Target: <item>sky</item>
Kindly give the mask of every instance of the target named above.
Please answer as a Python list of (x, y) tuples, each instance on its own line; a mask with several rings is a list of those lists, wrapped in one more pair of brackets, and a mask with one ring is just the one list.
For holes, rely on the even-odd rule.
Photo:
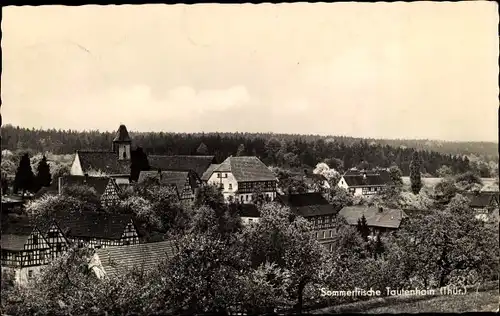
[(196, 132), (265, 132), (383, 138), (433, 139), (457, 141), (498, 141), (498, 56), (499, 52), (498, 15), (495, 2), (461, 2), (355, 3), (236, 4), (85, 6), (3, 7), (1, 110), (3, 122), (24, 127), (112, 131), (123, 123), (131, 131)]

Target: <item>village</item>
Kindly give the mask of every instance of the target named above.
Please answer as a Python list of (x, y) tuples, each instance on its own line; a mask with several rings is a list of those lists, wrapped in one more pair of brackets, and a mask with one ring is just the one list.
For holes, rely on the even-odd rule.
[[(294, 250), (319, 255), (324, 251), (345, 257), (345, 250), (366, 252), (361, 256), (383, 261), (392, 255), (387, 250), (402, 229), (407, 234), (406, 226), (410, 227), (430, 214), (463, 207), (467, 220), (498, 235), (499, 191), (483, 190), (469, 173), (456, 180), (461, 184), (453, 185), (451, 177), (442, 180), (440, 186), (445, 188), (435, 194), (431, 207), (420, 209), (388, 203), (391, 198), (406, 190), (413, 190), (413, 186), (405, 189), (402, 174), (398, 167), (366, 169), (350, 168), (341, 174), (319, 161), (314, 170), (306, 170), (291, 177), (286, 177), (267, 166), (257, 156), (231, 155), (220, 162), (210, 155), (149, 155), (135, 148), (125, 125), (120, 125), (108, 151), (76, 150), (69, 174), (46, 181), (35, 190), (27, 183), (37, 177), (22, 175), (21, 164), (15, 178), (10, 184), (2, 184), (2, 227), (1, 236), (2, 266), (2, 285), (5, 275), (11, 275), (14, 286), (24, 286), (37, 282), (47, 269), (57, 273), (53, 268), (78, 251), (88, 250), (87, 267), (94, 277), (101, 280), (126, 275), (132, 271), (157, 274), (162, 264), (166, 264), (182, 252), (182, 236), (193, 229), (190, 225), (183, 222), (181, 213), (185, 210), (199, 209), (192, 220), (205, 227), (197, 232), (215, 229), (229, 230), (228, 235), (258, 227), (260, 221), (268, 222), (285, 210), (292, 216), (289, 220), (293, 223), (302, 218), (308, 222), (304, 229), (324, 250), (302, 248), (305, 244)], [(442, 278), (434, 282), (430, 276), (423, 279), (424, 287), (445, 285)], [(156, 213), (144, 205), (144, 197), (159, 209)], [(351, 243), (343, 246), (339, 238), (352, 238)], [(494, 269), (490, 278), (498, 281), (498, 269)], [(342, 231), (343, 226), (351, 227), (352, 231)], [(45, 171), (39, 166), (39, 175)], [(231, 217), (235, 222), (231, 223), (227, 217)]]

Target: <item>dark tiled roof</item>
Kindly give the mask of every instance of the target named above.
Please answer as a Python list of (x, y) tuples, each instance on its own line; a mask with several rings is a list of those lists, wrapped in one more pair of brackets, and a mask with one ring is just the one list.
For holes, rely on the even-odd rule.
[(65, 176), (61, 177), (62, 179), (62, 188), (69, 186), (81, 185), (82, 186), (87, 186), (95, 189), (99, 196), (103, 194), (109, 182), (115, 180), (108, 177), (76, 176), (71, 175), (69, 176)]
[(205, 171), (201, 177), (201, 180), (206, 182), (207, 181), (208, 181), (211, 176), (212, 175), (214, 170), (220, 166), (220, 164), (211, 164), (207, 170)]
[(288, 207), (296, 214), (305, 217), (326, 215), (335, 214), (339, 211), (332, 205), (319, 193), (304, 193), (302, 194), (280, 195), (279, 194), (277, 198), (279, 202)]
[(264, 181), (276, 181), (277, 179), (271, 170), (263, 163), (256, 157), (252, 156), (241, 156), (237, 157), (229, 157), (214, 170), (214, 172), (231, 172), (235, 178), (239, 182)]
[(469, 205), (473, 208), (483, 208), (494, 205), (497, 206), (499, 202), (499, 193), (497, 192), (479, 192), (477, 193), (470, 193), (466, 194), (466, 197), (471, 201)]
[(341, 209), (338, 215), (344, 217), (349, 225), (357, 225), (359, 219), (364, 215), (367, 221), (368, 226), (380, 227), (393, 228), (399, 228), (402, 219), (405, 215), (402, 210), (393, 209), (389, 209), (383, 208), (381, 213), (379, 208), (375, 207), (353, 206), (345, 207)]
[(123, 175), (130, 174), (130, 162), (125, 160), (118, 160), (118, 156), (115, 152), (93, 151), (77, 151), (81, 166), (84, 173), (88, 173), (92, 171), (100, 171), (106, 174), (111, 175)]
[(260, 213), (257, 206), (254, 204), (249, 204), (251, 203), (246, 204), (238, 203), (234, 203), (230, 205), (230, 208), (234, 211), (241, 217), (260, 217)]
[(113, 138), (113, 142), (131, 142), (131, 138), (129, 136), (126, 126), (122, 124), (123, 125), (120, 125), (116, 135), (114, 139)]
[(365, 179), (363, 175), (344, 175), (343, 177), (349, 187), (371, 186), (382, 186), (386, 184), (384, 180), (381, 176), (377, 174), (378, 175), (367, 174)]
[(198, 176), (201, 177), (214, 161), (214, 156), (200, 156), (196, 155), (186, 156), (180, 156), (182, 155), (173, 156), (148, 155), (148, 159), (151, 169), (157, 170), (159, 169), (163, 170), (182, 171), (187, 171), (191, 170), (197, 173)]
[(55, 221), (65, 234), (74, 237), (84, 237), (108, 239), (120, 239), (127, 225), (132, 219), (131, 215), (100, 212), (88, 212), (86, 213), (59, 214), (55, 216)]
[(54, 179), (49, 187), (43, 187), (38, 190), (34, 196), (35, 198), (39, 198), (46, 195), (57, 195), (58, 193), (58, 180), (56, 179)]
[(104, 270), (108, 276), (113, 276), (123, 274), (132, 269), (138, 269), (151, 270), (155, 268), (164, 260), (173, 257), (176, 252), (176, 247), (172, 241), (164, 241), (158, 242), (115, 247), (109, 247), (100, 249), (96, 249), (96, 253)]
[(188, 179), (189, 173), (188, 171), (161, 171), (161, 180), (160, 177), (160, 172), (156, 171), (141, 171), (138, 179), (138, 183), (142, 183), (148, 179), (159, 179), (161, 185), (171, 186), (175, 186), (179, 194), (183, 191), (186, 180)]
[(23, 250), (26, 243), (29, 237), (37, 227), (26, 217), (19, 217), (15, 216), (3, 215), (2, 217), (1, 230), (1, 237), (0, 241), (1, 245), (1, 249), (13, 251), (19, 251)]

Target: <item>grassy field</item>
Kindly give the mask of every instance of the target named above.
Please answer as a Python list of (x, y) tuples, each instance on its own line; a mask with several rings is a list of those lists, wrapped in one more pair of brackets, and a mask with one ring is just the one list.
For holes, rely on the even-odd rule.
[[(495, 188), (498, 189), (498, 188), (499, 187), (494, 184), (495, 180), (494, 178), (482, 178), (483, 184), (483, 190), (491, 190)], [(423, 181), (424, 186), (431, 188), (432, 188), (443, 178), (422, 178), (422, 183)], [(404, 185), (409, 187), (411, 183), (409, 177), (402, 177), (403, 183)]]
[(470, 312), (488, 312), (497, 311), (499, 304), (499, 290), (489, 290), (491, 291), (480, 292), (467, 294), (463, 296), (459, 295), (451, 296), (439, 296), (426, 300), (422, 300), (414, 302), (401, 303), (390, 306), (386, 306), (368, 309), (361, 312), (365, 313), (375, 314), (384, 313), (447, 313), (451, 312), (455, 313)]
[(489, 312), (496, 311), (499, 307), (500, 296), (498, 286), (498, 282), (491, 282), (480, 287), (479, 291), (473, 287), (468, 287), (467, 294), (463, 295), (447, 295), (421, 296), (404, 296), (382, 297), (369, 300), (323, 308), (311, 312), (314, 314), (335, 313), (367, 313), (371, 314), (390, 313), (441, 313), (482, 312)]

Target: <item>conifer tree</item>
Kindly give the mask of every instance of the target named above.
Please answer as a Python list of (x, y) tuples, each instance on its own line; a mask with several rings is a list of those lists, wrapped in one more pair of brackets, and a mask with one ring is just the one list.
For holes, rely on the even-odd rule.
[(361, 215), (363, 216), (359, 219), (358, 220), (357, 229), (360, 234), (365, 241), (368, 241), (369, 231), (369, 227), (368, 227), (366, 219), (364, 215)]
[(423, 185), (422, 185), (420, 169), (421, 169), (421, 162), (420, 157), (417, 151), (415, 151), (412, 156), (412, 159), (410, 163), (410, 171), (411, 189), (412, 191), (415, 195), (419, 193)]
[(26, 191), (32, 190), (34, 185), (34, 175), (31, 167), (30, 160), (28, 153), (25, 153), (21, 158), (19, 166), (16, 172), (15, 179), (14, 190), (17, 194), (18, 190), (22, 190), (22, 197), (24, 198)]
[(47, 159), (44, 155), (42, 159), (39, 163), (37, 167), (36, 184), (38, 188), (51, 186), (50, 185), (52, 180), (51, 172), (50, 174), (50, 168), (47, 162)]

